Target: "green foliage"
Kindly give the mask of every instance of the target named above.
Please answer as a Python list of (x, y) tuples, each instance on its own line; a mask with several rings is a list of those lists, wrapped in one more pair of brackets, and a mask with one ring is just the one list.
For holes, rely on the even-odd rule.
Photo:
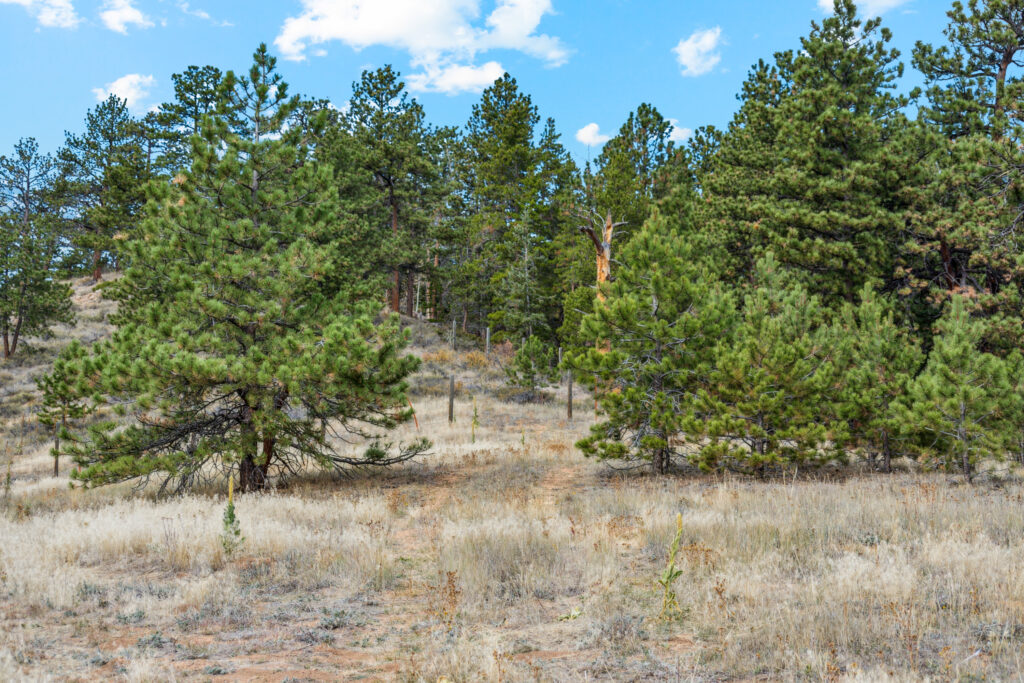
[(584, 179), (588, 203), (603, 214), (611, 211), (614, 221), (625, 223), (622, 234), (623, 239), (640, 228), (657, 202), (665, 196), (670, 188), (672, 165), (678, 164), (679, 156), (671, 139), (673, 124), (662, 116), (653, 105), (644, 103), (628, 115), (626, 122), (620, 128), (618, 134), (606, 143), (594, 163), (594, 171), (586, 169)]
[(860, 304), (844, 306), (834, 328), (834, 337), (837, 347), (837, 362), (841, 364), (842, 373), (839, 378), (836, 412), (845, 423), (850, 445), (864, 449), (873, 463), (880, 454), (885, 471), (889, 470), (892, 456), (907, 452), (901, 434), (898, 404), (907, 396), (908, 386), (924, 364), (924, 355), (906, 327), (898, 324), (893, 306), (870, 285), (865, 285), (860, 294)]
[(934, 345), (924, 370), (910, 385), (906, 397), (900, 404), (904, 429), (922, 435), (922, 456), (947, 470), (959, 469), (970, 482), (980, 457), (1004, 458), (1007, 449), (1015, 442), (1019, 428), (1015, 418), (1019, 416), (1021, 395), (1008, 375), (1008, 363), (999, 357), (979, 350), (979, 345), (984, 335), (984, 321), (971, 318), (968, 304), (960, 297), (954, 297), (948, 310), (938, 324)]
[(734, 257), (729, 269), (741, 277), (750, 273), (756, 259), (771, 250), (781, 265), (799, 274), (801, 281), (828, 306), (842, 300), (853, 301), (862, 284), (874, 278), (889, 281), (894, 267), (895, 235), (906, 221), (900, 182), (906, 176), (898, 170), (907, 162), (895, 145), (898, 132), (908, 124), (900, 112), (908, 100), (891, 92), (903, 70), (896, 51), (888, 47), (891, 36), (878, 19), (861, 21), (851, 0), (837, 0), (834, 15), (812, 25), (810, 34), (801, 40), (801, 50), (776, 53), (774, 66), (759, 62), (746, 82), (741, 97), (743, 103), (701, 179), (723, 244)]
[(509, 365), (505, 369), (509, 384), (525, 390), (529, 398), (537, 398), (540, 389), (556, 382), (558, 375), (554, 349), (537, 337), (531, 335), (516, 352)]
[(67, 134), (60, 158), (67, 181), (67, 190), (71, 199), (71, 210), (77, 230), (75, 246), (91, 252), (94, 275), (98, 280), (104, 263), (117, 265), (120, 257), (118, 245), (134, 231), (146, 199), (144, 189), (152, 171), (144, 143), (145, 129), (129, 113), (126, 101), (112, 95), (87, 113), (84, 132), (79, 135)]
[(51, 452), (54, 458), (54, 476), (59, 473), (59, 458), (62, 453), (61, 443), (75, 438), (70, 428), (74, 422), (88, 416), (95, 408), (98, 398), (94, 396), (93, 379), (87, 349), (77, 340), (73, 340), (58, 356), (50, 372), (36, 379), (36, 384), (42, 395), (42, 405), (37, 414), (37, 420), (54, 430), (54, 446)]
[[(335, 150), (335, 154), (347, 154), (357, 174), (357, 182), (364, 182), (370, 202), (358, 208), (372, 230), (375, 242), (372, 250), (362, 253), (363, 260), (373, 254), (389, 272), (392, 309), (414, 315), (416, 276), (429, 270), (429, 257), (434, 241), (435, 218), (447, 189), (438, 179), (439, 172), (430, 148), (430, 132), (425, 122), (422, 106), (408, 95), (398, 73), (390, 65), (373, 71), (364, 71), (359, 82), (354, 83), (348, 111), (343, 116), (344, 131), (333, 138), (334, 146), (343, 145), (344, 135), (351, 136), (348, 150)], [(336, 170), (345, 173), (345, 168), (336, 162)], [(400, 305), (400, 296), (404, 293), (404, 307)]]
[[(261, 46), (248, 73), (241, 78), (230, 72), (225, 76), (226, 102), (247, 125), (245, 137), (232, 130), (225, 117), (207, 117), (193, 145), (193, 167), (174, 184), (151, 183), (145, 219), (125, 247), (130, 268), (108, 291), (122, 302), (116, 333), (93, 351), (105, 396), (135, 418), (123, 429), (110, 422), (94, 426), (73, 452), (83, 471), (73, 476), (90, 486), (158, 475), (181, 491), (224, 466), (239, 470), (241, 491), (264, 487), (274, 472), (293, 470), (309, 462), (325, 467), (399, 462), (427, 449), (421, 441), (390, 454), (380, 452), (379, 433), (411, 417), (405, 397), (405, 378), (418, 366), (415, 358), (401, 353), (407, 339), (393, 318), (375, 323), (378, 306), (359, 297), (361, 283), (350, 283), (338, 263), (345, 227), (336, 223), (337, 194), (330, 169), (317, 162), (309, 147), (325, 120), (319, 116), (307, 127), (285, 125), (298, 103), (275, 70), (275, 59)], [(365, 459), (336, 452), (332, 436), (341, 432), (368, 439), (372, 444)]]
[(689, 421), (691, 431), (705, 437), (697, 459), (703, 469), (724, 466), (764, 475), (768, 467), (821, 463), (835, 456), (833, 444), (842, 441), (844, 427), (827, 410), (829, 394), (838, 376), (834, 355), (834, 343), (822, 303), (802, 286), (788, 281), (770, 254), (758, 262), (754, 285), (746, 296), (737, 323), (717, 338), (711, 363), (698, 394), (696, 417)]
[(15, 353), (24, 336), (48, 334), (53, 323), (71, 323), (74, 319), (70, 298), (70, 288), (58, 280), (59, 253), (64, 242), (63, 225), (60, 214), (61, 204), (54, 195), (57, 172), (53, 158), (39, 152), (37, 143), (32, 138), (19, 140), (11, 156), (0, 156), (0, 333), (3, 341), (2, 358), (6, 359)]
[(229, 482), (229, 494), (222, 521), (221, 544), (226, 557), (230, 558), (241, 546), (244, 542), (245, 538), (241, 535), (240, 525), (235, 513), (235, 508), (233, 498), (233, 478)]
[(593, 346), (566, 358), (581, 384), (593, 386), (605, 419), (591, 428), (591, 435), (576, 444), (588, 456), (637, 463), (649, 462), (656, 472), (665, 472), (673, 455), (678, 455), (686, 419), (693, 414), (695, 396), (715, 343), (728, 327), (734, 306), (730, 296), (715, 282), (685, 237), (693, 212), (686, 211), (671, 220), (656, 213), (619, 253), (620, 266), (615, 281), (608, 286), (606, 302), (595, 302), (594, 311), (583, 319), (581, 338)]
[(662, 602), (659, 618), (663, 619), (680, 610), (677, 596), (673, 588), (674, 582), (684, 573), (676, 567), (677, 558), (683, 534), (682, 514), (678, 512), (676, 521), (677, 525), (676, 533), (669, 547), (667, 564), (656, 581), (663, 591)]

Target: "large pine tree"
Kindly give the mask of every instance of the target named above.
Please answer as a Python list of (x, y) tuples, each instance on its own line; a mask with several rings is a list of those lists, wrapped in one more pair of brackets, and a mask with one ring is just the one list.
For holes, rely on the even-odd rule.
[(416, 366), (416, 358), (400, 355), (404, 340), (394, 321), (374, 325), (379, 302), (360, 300), (338, 267), (339, 244), (345, 228), (336, 221), (337, 196), (329, 168), (312, 160), (307, 129), (284, 125), (298, 103), (275, 70), (275, 60), (261, 44), (246, 75), (226, 74), (227, 103), (244, 123), (240, 135), (222, 117), (206, 119), (199, 138), (193, 138), (192, 167), (173, 184), (153, 183), (139, 235), (125, 244), (130, 267), (114, 291), (123, 300), (134, 291), (112, 339), (96, 348), (92, 362), (108, 399), (133, 414), (130, 425), (123, 429), (110, 422), (96, 426), (75, 448), (76, 461), (85, 468), (74, 476), (90, 485), (156, 475), (180, 489), (223, 469), (238, 469), (242, 491), (265, 487), (272, 473), (292, 470), (308, 460), (327, 467), (361, 462), (384, 464), (410, 457), (426, 448), (422, 442), (392, 454), (374, 442), (363, 459), (342, 449), (346, 433), (370, 437), (408, 417), (404, 379)]

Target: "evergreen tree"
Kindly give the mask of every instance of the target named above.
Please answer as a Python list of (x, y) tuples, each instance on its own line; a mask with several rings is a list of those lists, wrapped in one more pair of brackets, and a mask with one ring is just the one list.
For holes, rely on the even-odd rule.
[(371, 221), (378, 231), (378, 240), (391, 271), (390, 306), (393, 311), (400, 310), (401, 292), (405, 294), (404, 312), (410, 316), (414, 313), (415, 277), (426, 270), (432, 242), (431, 235), (436, 204), (432, 195), (437, 175), (427, 148), (428, 131), (422, 108), (415, 99), (410, 99), (398, 74), (389, 65), (375, 71), (364, 71), (360, 81), (353, 85), (353, 92), (345, 119), (357, 147), (357, 162), (376, 191), (376, 199)]
[(1016, 104), (1024, 94), (1024, 81), (1012, 71), (1021, 65), (1019, 55), (1024, 49), (1024, 3), (1019, 0), (968, 0), (966, 7), (958, 0), (947, 13), (950, 22), (943, 32), (950, 44), (936, 48), (919, 40), (914, 49), (914, 64), (923, 74), (928, 85), (928, 95), (931, 106), (925, 110), (926, 117), (937, 125), (945, 137), (956, 139), (977, 135), (997, 139), (1008, 134), (1019, 135), (1019, 127), (1024, 121)]
[(908, 99), (891, 93), (902, 70), (898, 52), (888, 46), (892, 34), (877, 20), (861, 21), (851, 0), (836, 0), (834, 15), (813, 26), (798, 52), (777, 53), (775, 68), (759, 63), (744, 89), (744, 106), (722, 144), (723, 173), (711, 172), (707, 189), (720, 196), (718, 217), (726, 232), (725, 242), (741, 259), (733, 268), (746, 269), (754, 258), (770, 249), (782, 265), (799, 273), (808, 287), (827, 302), (852, 301), (865, 281), (874, 278), (888, 282), (892, 277), (899, 230), (907, 219), (899, 198), (902, 160), (893, 141), (907, 125), (901, 111)]
[(576, 444), (588, 456), (632, 462), (649, 462), (656, 473), (665, 473), (673, 457), (679, 456), (687, 434), (686, 420), (693, 415), (695, 398), (715, 341), (728, 330), (734, 305), (702, 264), (699, 256), (681, 234), (687, 232), (678, 225), (692, 222), (692, 210), (670, 217), (655, 214), (621, 251), (621, 266), (613, 283), (607, 286), (607, 300), (595, 304), (594, 312), (583, 319), (582, 336), (593, 347), (569, 356), (567, 361), (581, 383), (592, 385), (596, 382), (607, 388), (597, 398), (605, 419), (591, 428), (591, 435)]
[(985, 456), (1000, 459), (1016, 441), (1018, 428), (1011, 419), (1018, 414), (1021, 399), (1007, 373), (1007, 362), (994, 355), (978, 350), (984, 334), (984, 321), (971, 318), (968, 304), (960, 295), (951, 299), (950, 308), (939, 322), (933, 348), (923, 371), (910, 385), (906, 398), (900, 405), (904, 430), (923, 435), (922, 455), (948, 470), (960, 469), (968, 481), (972, 480), (977, 461)]
[(602, 214), (610, 212), (616, 222), (623, 222), (627, 232), (638, 230), (643, 224), (656, 202), (665, 196), (669, 188), (670, 168), (677, 156), (675, 145), (670, 139), (673, 126), (652, 105), (644, 103), (631, 113), (615, 137), (608, 141), (595, 161), (595, 171), (586, 173), (587, 201)]
[(558, 375), (558, 368), (556, 363), (554, 349), (535, 336), (530, 336), (516, 352), (510, 364), (505, 369), (509, 384), (524, 389), (529, 400), (535, 400), (539, 395), (539, 390), (556, 382)]
[(841, 350), (838, 355), (843, 365), (839, 386), (837, 413), (846, 424), (846, 431), (852, 440), (852, 445), (865, 449), (872, 464), (881, 455), (883, 469), (890, 472), (892, 455), (899, 452), (898, 445), (901, 440), (899, 402), (905, 398), (908, 386), (923, 365), (924, 357), (919, 347), (906, 328), (899, 325), (893, 307), (869, 283), (861, 291), (858, 305), (845, 305), (835, 325), (835, 337)]
[(74, 199), (74, 224), (77, 229), (76, 244), (92, 252), (93, 279), (100, 280), (104, 263), (117, 264), (118, 257), (117, 242), (129, 236), (134, 228), (145, 199), (143, 189), (148, 178), (146, 172), (146, 155), (141, 140), (142, 129), (128, 112), (126, 101), (112, 95), (87, 114), (85, 132), (81, 135), (66, 134), (65, 147), (60, 154)]
[(712, 362), (699, 393), (697, 416), (691, 431), (703, 434), (707, 442), (700, 448), (699, 463), (703, 468), (728, 467), (764, 476), (770, 467), (820, 463), (836, 455), (831, 444), (843, 442), (843, 429), (827, 408), (837, 376), (833, 342), (821, 302), (798, 283), (789, 283), (770, 253), (757, 263), (755, 284), (745, 298), (739, 319), (730, 334), (722, 335), (715, 346)]
[(123, 429), (110, 422), (95, 426), (73, 449), (76, 461), (85, 468), (74, 476), (89, 486), (156, 475), (180, 490), (220, 469), (238, 469), (242, 491), (263, 488), (274, 471), (291, 471), (308, 461), (333, 468), (349, 464), (388, 464), (411, 457), (427, 448), (420, 441), (394, 454), (375, 441), (362, 459), (338, 451), (336, 437), (350, 433), (376, 440), (380, 431), (408, 418), (404, 378), (417, 366), (416, 358), (400, 354), (405, 341), (394, 320), (374, 325), (377, 304), (363, 300), (337, 269), (341, 227), (336, 222), (337, 197), (329, 169), (314, 161), (303, 129), (284, 125), (298, 103), (275, 70), (275, 60), (261, 44), (246, 76), (225, 75), (228, 104), (245, 124), (243, 137), (221, 117), (205, 119), (200, 138), (193, 138), (193, 166), (176, 184), (153, 183), (139, 236), (126, 242), (130, 267), (113, 293), (121, 298), (134, 287), (151, 288), (153, 297), (132, 299), (133, 309), (125, 312), (112, 339), (93, 350), (104, 393), (123, 410), (133, 411), (132, 424)]
[(972, 0), (965, 5), (957, 1), (947, 13), (950, 22), (945, 31), (950, 45), (937, 48), (918, 42), (913, 60), (926, 79), (929, 104), (921, 109), (921, 117), (933, 134), (931, 142), (935, 151), (924, 166), (932, 175), (927, 185), (931, 193), (931, 210), (923, 213), (913, 223), (907, 250), (913, 258), (907, 268), (906, 286), (927, 292), (933, 301), (932, 320), (949, 297), (965, 293), (972, 307), (987, 318), (986, 347), (1004, 354), (1024, 341), (1021, 322), (1024, 317), (1024, 303), (1021, 293), (1024, 282), (1024, 247), (1017, 233), (1024, 199), (1020, 186), (1024, 121), (1016, 104), (1024, 90), (1019, 68), (1024, 47), (1024, 3), (1019, 0)]
[[(548, 122), (539, 142), (535, 139), (537, 126), (541, 120), (537, 107), (519, 88), (514, 78), (506, 74), (483, 92), (465, 129), (469, 155), (469, 209), (471, 213), (468, 241), (473, 255), (470, 270), (477, 281), (488, 284), (482, 304), (489, 322), (499, 329), (496, 339), (525, 337), (539, 333), (550, 339), (552, 334), (538, 328), (543, 321), (552, 321), (551, 330), (557, 327), (557, 316), (550, 311), (558, 302), (549, 289), (554, 277), (551, 271), (552, 240), (561, 221), (550, 209), (560, 193), (568, 158), (558, 141), (552, 122)], [(530, 287), (525, 277), (549, 288)]]
[(199, 134), (205, 116), (217, 115), (223, 98), (222, 86), (224, 77), (220, 69), (212, 66), (199, 67), (191, 65), (184, 72), (171, 75), (175, 97), (173, 101), (161, 104), (151, 119), (148, 134), (160, 142), (160, 158), (153, 162), (170, 175), (191, 166), (191, 137)]
[(54, 212), (55, 203), (51, 194), (56, 177), (55, 163), (51, 157), (40, 153), (34, 138), (19, 140), (12, 156), (0, 156), (0, 333), (3, 339), (3, 359), (8, 358), (16, 352), (23, 336), (46, 334), (54, 322), (72, 323), (73, 319), (69, 287), (57, 279), (63, 228), (61, 217)]
[(96, 403), (92, 398), (92, 390), (88, 351), (78, 340), (74, 340), (69, 346), (62, 350), (49, 373), (37, 378), (36, 383), (42, 395), (42, 408), (36, 415), (42, 424), (52, 428), (54, 436), (54, 446), (51, 452), (54, 459), (53, 477), (59, 476), (59, 458), (62, 453), (60, 441), (73, 438), (69, 425), (85, 417), (91, 413)]

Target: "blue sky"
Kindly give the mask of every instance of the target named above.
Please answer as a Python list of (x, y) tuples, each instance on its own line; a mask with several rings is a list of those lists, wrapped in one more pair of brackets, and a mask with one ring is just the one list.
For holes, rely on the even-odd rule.
[[(581, 161), (596, 155), (604, 136), (614, 133), (630, 111), (643, 101), (653, 103), (666, 117), (677, 121), (678, 137), (703, 124), (725, 125), (736, 106), (735, 95), (751, 64), (777, 50), (795, 47), (812, 22), (824, 17), (823, 0), (189, 0), (0, 0), (0, 49), (3, 55), (5, 96), (0, 115), (0, 153), (7, 153), (19, 137), (34, 136), (48, 152), (62, 144), (65, 130), (80, 131), (87, 110), (110, 91), (126, 97), (136, 114), (172, 97), (171, 75), (193, 64), (240, 70), (248, 67), (253, 48), (264, 40), (279, 57), (279, 69), (294, 91), (344, 104), (362, 69), (392, 64), (401, 72), (434, 124), (464, 124), (483, 87), (507, 69), (533, 98), (543, 117), (554, 116), (566, 147)], [(882, 15), (908, 65), (907, 88), (918, 82), (908, 62), (914, 41), (941, 42), (950, 0), (865, 0), (860, 7)]]

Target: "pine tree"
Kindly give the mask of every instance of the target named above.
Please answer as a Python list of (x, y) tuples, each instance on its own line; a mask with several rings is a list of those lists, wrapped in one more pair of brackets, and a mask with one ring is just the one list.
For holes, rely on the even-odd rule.
[(171, 75), (175, 97), (173, 101), (161, 104), (151, 120), (148, 133), (159, 142), (160, 153), (154, 164), (171, 176), (191, 165), (191, 137), (199, 134), (203, 120), (206, 116), (217, 115), (223, 99), (222, 85), (224, 77), (220, 69), (209, 65), (201, 67), (191, 65), (184, 72)]
[(80, 135), (67, 134), (64, 148), (59, 155), (69, 181), (69, 188), (74, 196), (74, 224), (77, 230), (76, 245), (92, 252), (93, 279), (99, 280), (105, 263), (117, 265), (118, 259), (117, 243), (131, 234), (145, 200), (143, 189), (148, 179), (146, 156), (141, 140), (142, 128), (128, 113), (126, 101), (112, 95), (87, 114), (85, 132)]
[(515, 79), (506, 74), (483, 92), (479, 103), (474, 106), (466, 129), (469, 163), (468, 189), (471, 215), (469, 241), (473, 255), (470, 270), (479, 283), (486, 283), (482, 305), (487, 314), (487, 320), (497, 328), (495, 339), (531, 336), (530, 326), (544, 317), (537, 299), (527, 300), (529, 289), (521, 286), (510, 291), (505, 283), (522, 285), (523, 274), (533, 267), (529, 259), (544, 256), (546, 236), (534, 219), (546, 180), (539, 171), (542, 157), (535, 143), (535, 129), (541, 117), (529, 96), (521, 92)]
[(36, 384), (42, 395), (42, 408), (36, 415), (42, 424), (52, 428), (54, 436), (54, 446), (51, 452), (54, 459), (54, 477), (59, 476), (59, 458), (62, 453), (60, 441), (73, 438), (70, 425), (90, 414), (97, 403), (93, 396), (92, 377), (87, 349), (78, 340), (74, 340), (70, 345), (61, 351), (50, 372), (36, 379)]
[(554, 349), (535, 336), (530, 336), (516, 352), (510, 364), (505, 369), (509, 384), (525, 390), (527, 400), (535, 400), (539, 395), (539, 390), (552, 384), (557, 380), (558, 372), (555, 356)]
[(684, 426), (694, 409), (694, 401), (712, 345), (728, 328), (734, 306), (729, 296), (718, 286), (682, 234), (687, 231), (680, 226), (692, 222), (692, 210), (670, 217), (655, 214), (621, 251), (621, 264), (614, 282), (607, 286), (607, 300), (595, 304), (594, 312), (583, 319), (582, 338), (594, 346), (566, 358), (580, 383), (592, 385), (596, 382), (607, 388), (597, 397), (605, 419), (591, 428), (591, 435), (576, 444), (584, 454), (598, 458), (650, 463), (656, 473), (665, 473), (673, 457), (677, 457), (688, 434)]
[[(175, 184), (153, 183), (148, 188), (150, 200), (137, 238), (126, 241), (129, 268), (113, 294), (122, 297), (133, 288), (151, 289), (150, 297), (132, 299), (134, 310), (124, 311), (112, 339), (93, 350), (104, 393), (134, 419), (125, 429), (108, 422), (95, 426), (74, 450), (75, 460), (85, 468), (74, 476), (90, 486), (155, 475), (181, 491), (221, 469), (238, 470), (241, 491), (264, 488), (275, 471), (293, 471), (308, 461), (326, 467), (365, 464), (384, 465), (412, 457), (427, 447), (421, 441), (392, 454), (378, 441), (380, 432), (408, 418), (404, 379), (417, 365), (416, 358), (400, 355), (405, 339), (393, 319), (374, 325), (379, 306), (358, 297), (358, 284), (348, 287), (346, 274), (337, 271), (339, 244), (345, 238), (336, 218), (337, 197), (330, 169), (313, 160), (304, 130), (284, 125), (297, 104), (275, 69), (275, 60), (261, 44), (247, 75), (224, 77), (229, 105), (245, 123), (243, 137), (221, 117), (205, 119), (200, 138), (193, 138), (193, 165)], [(373, 440), (363, 459), (337, 451), (335, 437), (346, 432)]]
[(997, 356), (978, 350), (984, 335), (984, 321), (971, 318), (969, 305), (962, 296), (955, 296), (937, 326), (937, 334), (925, 368), (910, 385), (906, 398), (900, 403), (903, 428), (909, 432), (923, 435), (922, 455), (948, 470), (960, 469), (968, 481), (972, 480), (977, 462), (983, 457), (1002, 459), (1009, 447), (1015, 443), (1018, 429), (1012, 420), (1019, 410), (1020, 397), (1009, 377), (1007, 363)]
[(770, 467), (820, 463), (835, 456), (832, 445), (843, 440), (842, 425), (831, 416), (827, 408), (837, 376), (832, 339), (821, 302), (798, 283), (790, 282), (770, 253), (757, 263), (755, 284), (745, 298), (738, 321), (729, 334), (720, 336), (700, 391), (693, 432), (702, 431), (707, 443), (700, 448), (699, 463), (704, 468), (728, 467), (764, 476)]
[(608, 141), (595, 161), (595, 170), (585, 175), (588, 203), (602, 214), (611, 213), (615, 222), (623, 222), (623, 238), (640, 228), (657, 202), (664, 197), (670, 187), (671, 167), (679, 156), (671, 139), (672, 125), (653, 105), (642, 103), (635, 112), (630, 113), (615, 137)]
[(838, 354), (842, 367), (839, 383), (837, 414), (846, 424), (846, 431), (852, 440), (852, 445), (865, 449), (872, 463), (881, 455), (883, 470), (891, 471), (891, 460), (902, 438), (898, 405), (905, 397), (910, 383), (923, 365), (924, 357), (917, 343), (906, 328), (898, 323), (893, 306), (868, 283), (861, 291), (858, 305), (845, 305), (835, 325), (834, 337), (842, 351)]
[(59, 207), (50, 194), (56, 177), (56, 168), (52, 158), (39, 152), (37, 142), (30, 138), (20, 140), (15, 147), (13, 155), (0, 157), (0, 333), (3, 339), (2, 357), (6, 359), (16, 352), (22, 337), (47, 333), (54, 322), (71, 323), (74, 319), (70, 298), (70, 288), (57, 279), (63, 235), (63, 223), (55, 208)]
[(413, 98), (409, 98), (399, 74), (389, 65), (374, 71), (364, 71), (360, 81), (354, 85), (345, 122), (358, 148), (357, 162), (366, 174), (366, 180), (375, 190), (376, 199), (371, 221), (379, 232), (377, 238), (391, 270), (389, 305), (394, 312), (400, 310), (401, 294), (405, 294), (404, 312), (411, 317), (414, 311), (416, 276), (428, 269), (436, 202), (432, 193), (438, 175), (427, 149), (429, 134), (421, 105)]
[(950, 44), (936, 48), (919, 42), (914, 49), (914, 62), (926, 79), (928, 102), (920, 114), (932, 135), (933, 154), (922, 166), (932, 173), (927, 183), (932, 207), (911, 224), (906, 286), (925, 292), (931, 298), (931, 323), (949, 297), (965, 293), (974, 310), (987, 318), (987, 336), (984, 346), (1004, 354), (1024, 341), (1020, 320), (1024, 319), (1024, 251), (1018, 228), (1024, 196), (1020, 188), (1024, 120), (1016, 104), (1024, 92), (1024, 84), (1018, 71), (1024, 46), (1024, 3), (1019, 0), (972, 0), (965, 5), (956, 1), (947, 13), (950, 22), (944, 32)]
[(800, 274), (807, 286), (829, 303), (853, 300), (863, 283), (873, 278), (888, 282), (892, 276), (899, 231), (907, 218), (899, 199), (901, 169), (905, 163), (892, 142), (907, 125), (901, 111), (908, 99), (891, 93), (903, 69), (898, 52), (888, 46), (892, 34), (877, 19), (861, 21), (851, 0), (836, 0), (834, 15), (813, 24), (799, 51), (776, 53), (774, 66), (759, 63), (743, 88), (743, 106), (722, 142), (714, 172), (705, 175), (705, 187), (714, 203), (724, 242), (737, 257), (732, 269), (743, 275), (759, 255), (771, 250), (781, 265)]

